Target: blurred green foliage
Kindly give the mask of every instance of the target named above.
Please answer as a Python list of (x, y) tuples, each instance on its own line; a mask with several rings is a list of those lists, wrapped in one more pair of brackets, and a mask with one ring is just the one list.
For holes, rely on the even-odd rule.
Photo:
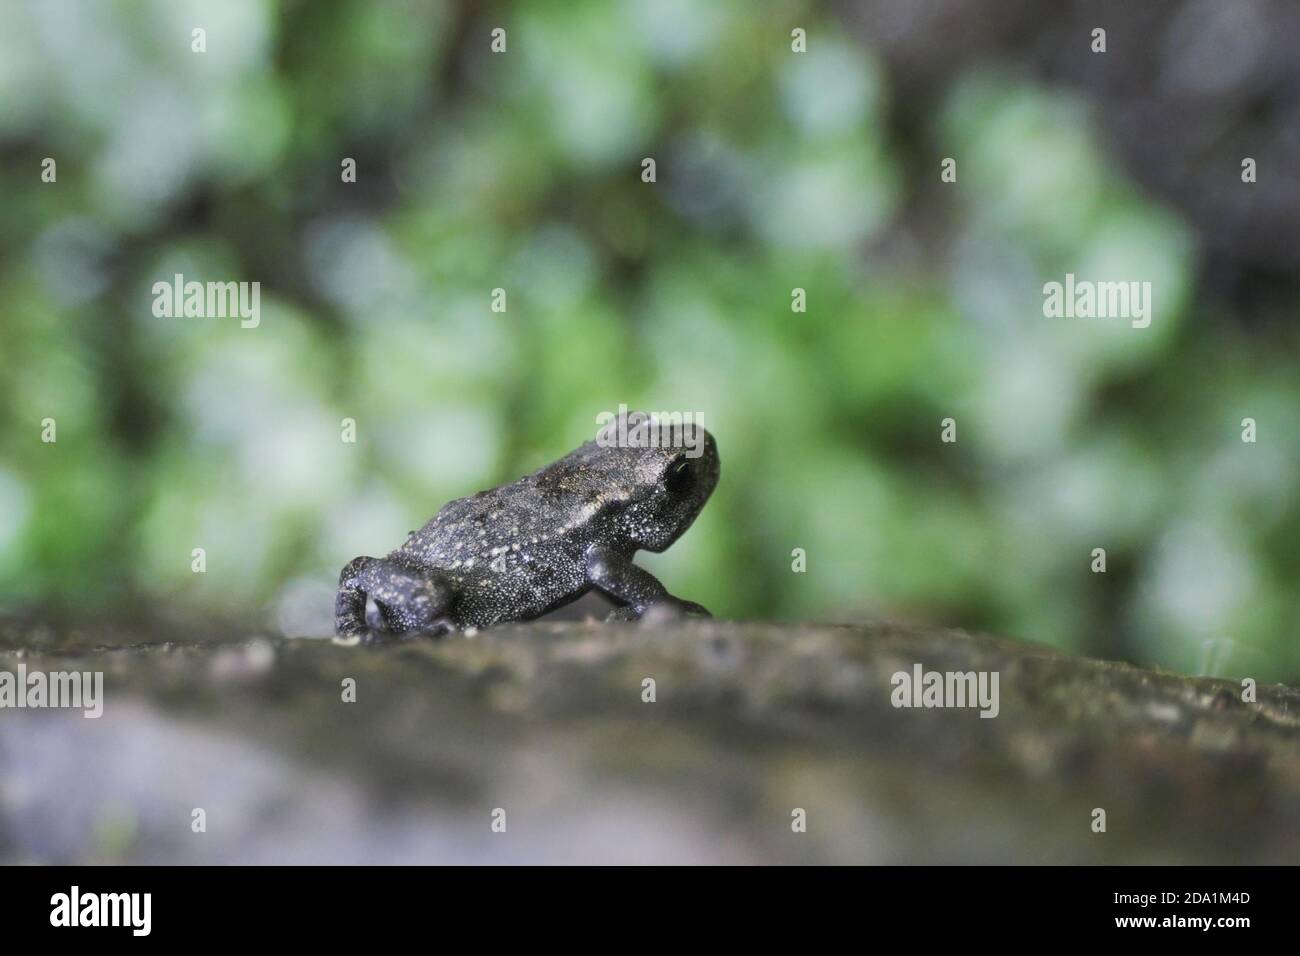
[[(0, 40), (0, 325), (0, 601), (11, 607), (127, 608), (155, 602), (242, 614), (262, 613), (293, 594), (325, 595), (348, 558), (388, 551), (450, 498), (518, 477), (595, 435), (596, 413), (619, 406), (700, 412), (721, 445), (723, 483), (696, 526), (670, 553), (645, 559), (677, 591), (728, 617), (920, 618), (1004, 632), (1090, 653), (1269, 680), (1300, 674), (1298, 399), (1292, 332), (1247, 333), (1231, 316), (1197, 306), (1197, 239), (1175, 213), (1143, 195), (1101, 145), (1085, 101), (992, 63), (958, 77), (918, 143), (890, 138), (890, 75), (882, 59), (831, 13), (805, 4), (542, 2), (504, 4), (199, 2), (10, 4)], [(1143, 331), (1116, 320), (1044, 319), (1041, 286), (1066, 274), (1152, 281), (1155, 322)], [(187, 279), (261, 282), (261, 324), (153, 316), (151, 285), (180, 271)], [(958, 183), (940, 183), (940, 159), (958, 158)], [(488, 51), (492, 27), (507, 28), (507, 53)], [(790, 52), (792, 27), (808, 30), (808, 53)], [(1241, 442), (1242, 418), (1259, 421), (1259, 443)], [(957, 419), (958, 442), (939, 442), (941, 419)], [(190, 52), (192, 27), (207, 29), (207, 53)], [(1094, 547), (1107, 549), (1107, 574), (1089, 571)], [(342, 158), (357, 159), (358, 182), (341, 183)], [(657, 159), (657, 183), (641, 182), (641, 158)], [(207, 550), (207, 574), (191, 573), (193, 547)], [(39, 179), (45, 156), (57, 159), (57, 184)], [(358, 443), (340, 441), (342, 419), (356, 419)], [(806, 549), (807, 573), (791, 573), (792, 549)], [(507, 312), (490, 310), (492, 289), (506, 289)], [(57, 421), (57, 443), (41, 442), (43, 419)], [(807, 290), (807, 312), (791, 311), (794, 288)]]

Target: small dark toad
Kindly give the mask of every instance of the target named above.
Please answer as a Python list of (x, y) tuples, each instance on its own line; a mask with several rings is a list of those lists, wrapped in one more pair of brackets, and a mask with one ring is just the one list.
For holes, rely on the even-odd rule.
[[(658, 579), (632, 561), (637, 550), (662, 552), (686, 532), (719, 482), (719, 458), (714, 438), (699, 425), (663, 425), (649, 420), (639, 426), (640, 444), (613, 444), (598, 437), (551, 464), (512, 483), (449, 502), (425, 526), (385, 558), (357, 557), (342, 570), (335, 606), (335, 630), (340, 637), (375, 642), (388, 637), (431, 635), (534, 618), (573, 601), (595, 587), (619, 604), (610, 620), (634, 620), (656, 607), (670, 613), (709, 616), (703, 606), (672, 596)], [(367, 614), (368, 599), (376, 613)]]

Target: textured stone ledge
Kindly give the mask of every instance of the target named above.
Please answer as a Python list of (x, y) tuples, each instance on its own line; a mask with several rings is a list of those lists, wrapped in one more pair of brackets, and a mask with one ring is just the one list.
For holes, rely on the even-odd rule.
[[(956, 631), (884, 625), (841, 626), (703, 621), (648, 628), (548, 622), (386, 648), (341, 647), (327, 640), (249, 638), (215, 626), (202, 635), (139, 632), (105, 622), (69, 629), (0, 625), (0, 670), (104, 670), (106, 701), (98, 721), (70, 711), (0, 710), (0, 859), (4, 862), (1056, 862), (1293, 862), (1300, 857), (1300, 690), (1261, 686), (1252, 705), (1235, 681), (1189, 678), (1060, 654), (1049, 649)], [(919, 664), (926, 670), (998, 672), (999, 716), (982, 720), (977, 709), (898, 709), (891, 704), (891, 676)], [(193, 809), (206, 812), (206, 833), (191, 832)], [(806, 811), (807, 832), (792, 832), (794, 808)], [(1092, 832), (1095, 807), (1106, 810), (1106, 833)], [(356, 680), (356, 703), (342, 701), (344, 679)], [(496, 808), (505, 810), (506, 832), (491, 830)], [(644, 679), (655, 680), (655, 702), (643, 701)]]

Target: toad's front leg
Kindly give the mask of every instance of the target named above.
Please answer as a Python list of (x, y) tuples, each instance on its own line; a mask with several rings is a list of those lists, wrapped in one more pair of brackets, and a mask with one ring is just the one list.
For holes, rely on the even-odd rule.
[(683, 600), (671, 595), (660, 581), (652, 574), (634, 563), (630, 555), (594, 547), (587, 555), (586, 570), (588, 581), (623, 606), (610, 614), (610, 620), (640, 619), (651, 607), (662, 607), (678, 614), (709, 617), (709, 612), (697, 603)]

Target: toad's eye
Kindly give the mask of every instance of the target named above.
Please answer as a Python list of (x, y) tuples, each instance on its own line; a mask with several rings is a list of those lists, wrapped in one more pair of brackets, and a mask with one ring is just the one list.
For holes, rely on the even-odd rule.
[(665, 483), (668, 491), (673, 494), (680, 494), (690, 486), (693, 472), (692, 460), (684, 455), (678, 455), (672, 460), (667, 469), (665, 477)]

